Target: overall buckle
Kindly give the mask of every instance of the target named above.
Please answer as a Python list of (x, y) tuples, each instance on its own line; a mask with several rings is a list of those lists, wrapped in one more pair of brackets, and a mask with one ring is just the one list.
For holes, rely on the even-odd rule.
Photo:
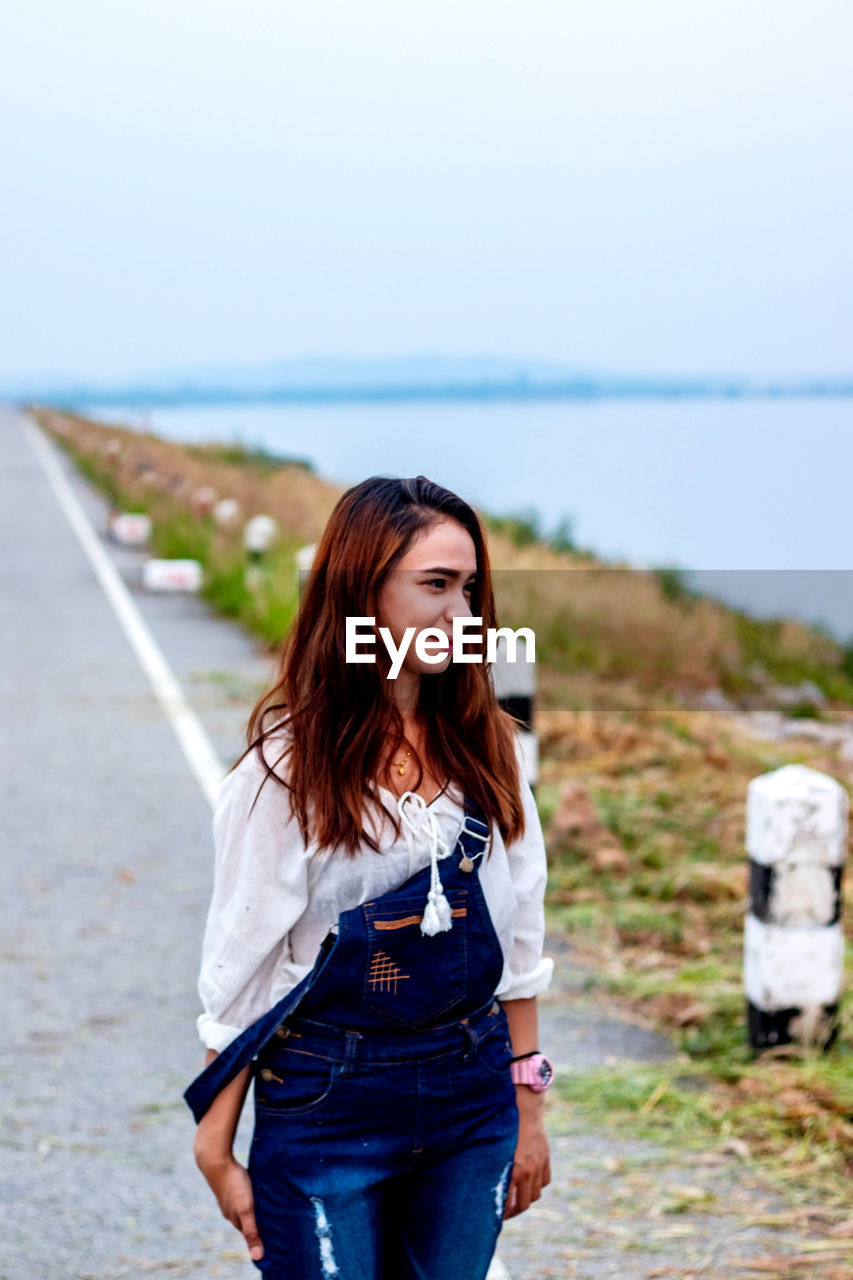
[[(485, 854), (491, 844), (492, 837), (485, 824), (478, 819), (471, 818), (466, 813), (463, 818), (462, 828), (457, 842), (462, 846), (463, 856), (460, 860), (459, 869), (467, 873), (473, 870), (475, 860)], [(476, 854), (469, 854), (462, 842), (462, 836), (473, 837), (482, 843), (483, 847)], [(468, 822), (476, 822), (477, 826), (486, 829), (486, 834), (472, 828)]]

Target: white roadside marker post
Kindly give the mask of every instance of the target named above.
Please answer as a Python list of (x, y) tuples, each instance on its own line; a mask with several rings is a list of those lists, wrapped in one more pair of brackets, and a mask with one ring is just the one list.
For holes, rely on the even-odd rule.
[(193, 514), (200, 516), (211, 515), (217, 500), (217, 492), (210, 486), (204, 485), (193, 491), (190, 500), (190, 504)]
[(111, 508), (107, 520), (107, 533), (110, 539), (120, 545), (134, 547), (138, 547), (146, 545), (150, 539), (152, 527), (151, 517), (144, 513), (120, 513)]
[(246, 587), (253, 592), (259, 590), (263, 582), (266, 556), (278, 530), (278, 524), (270, 515), (260, 514), (249, 519), (244, 528), (244, 542), (247, 558), (244, 580)]
[(223, 498), (213, 506), (213, 516), (218, 527), (227, 530), (235, 524), (240, 514), (240, 504), (235, 498)]
[(143, 586), (148, 590), (154, 592), (174, 592), (179, 591), (198, 593), (202, 587), (203, 573), (201, 562), (190, 559), (161, 559), (149, 558), (143, 565)]
[(792, 1042), (829, 1048), (837, 1038), (839, 1002), (843, 978), (842, 876), (847, 844), (848, 796), (837, 780), (804, 765), (791, 764), (751, 780), (747, 790), (746, 846), (749, 857), (750, 886), (744, 938), (744, 978), (749, 1042), (755, 1053)]

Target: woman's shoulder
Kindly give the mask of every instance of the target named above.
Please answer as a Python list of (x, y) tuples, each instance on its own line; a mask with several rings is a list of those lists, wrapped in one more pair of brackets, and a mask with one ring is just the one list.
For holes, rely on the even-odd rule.
[(243, 799), (246, 795), (271, 788), (285, 796), (288, 773), (287, 758), (291, 737), (290, 728), (286, 719), (278, 722), (265, 733), (262, 740), (255, 740), (222, 778), (217, 798), (217, 809)]

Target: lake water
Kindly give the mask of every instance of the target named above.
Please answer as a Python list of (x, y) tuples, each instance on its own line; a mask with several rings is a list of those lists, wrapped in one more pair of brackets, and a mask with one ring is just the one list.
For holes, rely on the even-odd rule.
[(145, 414), (118, 406), (88, 411), (95, 418), (151, 430), (171, 440), (240, 442), (311, 461), (320, 475), (350, 485), (372, 474), (424, 475), (454, 490), (481, 509), (498, 514), (536, 512), (546, 534), (568, 519), (576, 543), (603, 557), (640, 567), (667, 565), (682, 567), (696, 586), (762, 616), (782, 612), (827, 625), (840, 640), (853, 636), (853, 516), (850, 497), (853, 472), (853, 399), (782, 399), (449, 404), (398, 404), (335, 406), (240, 406), (164, 409)]

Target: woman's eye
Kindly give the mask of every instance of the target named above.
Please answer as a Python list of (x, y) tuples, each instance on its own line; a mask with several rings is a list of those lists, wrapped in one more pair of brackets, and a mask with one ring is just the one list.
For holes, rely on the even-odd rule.
[[(438, 578), (428, 581), (427, 585), (442, 590), (446, 588), (447, 580), (442, 578)], [(470, 595), (473, 591), (476, 584), (470, 583), (463, 586), (463, 592)]]

